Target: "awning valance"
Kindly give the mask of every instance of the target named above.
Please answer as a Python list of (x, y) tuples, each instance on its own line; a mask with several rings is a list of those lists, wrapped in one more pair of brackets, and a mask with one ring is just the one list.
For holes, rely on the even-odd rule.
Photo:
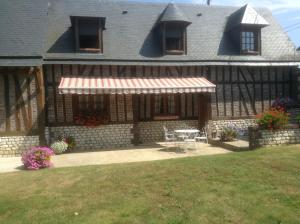
[(174, 77), (154, 78), (132, 77), (112, 77), (108, 78), (98, 77), (63, 77), (58, 88), (60, 94), (149, 94), (172, 93), (188, 93), (211, 92), (215, 92), (215, 85), (207, 80), (206, 78), (200, 77)]

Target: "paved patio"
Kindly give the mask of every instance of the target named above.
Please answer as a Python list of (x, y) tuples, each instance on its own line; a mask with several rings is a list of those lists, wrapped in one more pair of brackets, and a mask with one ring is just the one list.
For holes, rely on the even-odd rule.
[[(221, 154), (230, 153), (231, 151), (218, 147), (212, 146), (208, 144), (200, 143), (191, 143), (182, 145), (178, 144), (168, 143), (162, 143), (160, 144), (156, 144), (146, 145), (134, 147), (123, 149), (112, 149), (104, 151), (92, 152), (69, 153), (55, 156), (52, 159), (55, 167), (69, 167), (76, 166), (97, 165), (106, 164), (123, 163), (134, 162), (149, 161), (169, 159), (186, 157), (197, 156)], [(0, 173), (18, 171), (22, 170), (22, 165), (20, 157), (14, 157), (12, 158), (0, 158)]]

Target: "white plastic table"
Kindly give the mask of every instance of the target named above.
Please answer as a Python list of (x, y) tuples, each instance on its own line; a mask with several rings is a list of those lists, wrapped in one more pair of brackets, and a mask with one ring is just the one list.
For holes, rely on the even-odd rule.
[(177, 136), (181, 137), (179, 136), (180, 134), (183, 135), (187, 136), (187, 139), (194, 139), (196, 136), (200, 131), (197, 129), (180, 129), (178, 130), (174, 130), (174, 132)]

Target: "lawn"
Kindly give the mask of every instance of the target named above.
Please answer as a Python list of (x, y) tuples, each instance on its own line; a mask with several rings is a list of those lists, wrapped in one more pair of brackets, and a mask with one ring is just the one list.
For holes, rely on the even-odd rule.
[(179, 159), (151, 162), (70, 168), (52, 169), (37, 171), (26, 171), (4, 174), (0, 174), (0, 223), (7, 224), (36, 224), (50, 223), (48, 224), (88, 223), (92, 224), (105, 223), (153, 224), (162, 223), (166, 224), (193, 223), (197, 224), (214, 223), (220, 224), (227, 223), (289, 224), (300, 223), (300, 146), (295, 146), (285, 147), (213, 156), (207, 156)]

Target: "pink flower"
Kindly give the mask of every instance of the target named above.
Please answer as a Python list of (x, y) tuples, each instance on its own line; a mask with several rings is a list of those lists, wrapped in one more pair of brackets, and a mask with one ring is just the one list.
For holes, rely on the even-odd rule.
[(43, 168), (50, 167), (54, 164), (51, 163), (51, 156), (55, 154), (54, 153), (50, 148), (46, 147), (42, 147), (38, 146), (39, 147), (33, 147), (22, 154), (22, 159), (21, 159), (26, 169), (33, 170), (37, 170)]

